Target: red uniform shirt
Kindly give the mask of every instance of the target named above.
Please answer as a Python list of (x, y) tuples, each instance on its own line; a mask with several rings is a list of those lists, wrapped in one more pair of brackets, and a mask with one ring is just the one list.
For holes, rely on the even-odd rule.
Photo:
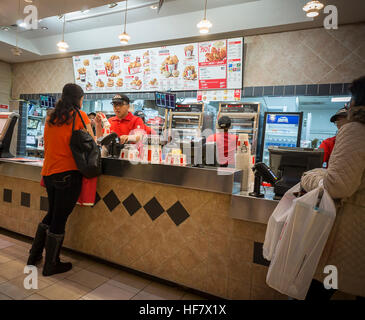
[(133, 115), (132, 113), (128, 112), (127, 116), (124, 118), (120, 120), (117, 116), (115, 116), (109, 119), (110, 126), (111, 124), (110, 130), (118, 134), (118, 136), (125, 135), (129, 135), (131, 131), (137, 129), (141, 129), (143, 130), (145, 125), (144, 124), (141, 118), (138, 117)]
[(217, 146), (218, 156), (218, 160), (219, 164), (227, 164), (234, 165), (235, 163), (235, 153), (237, 146), (238, 140), (238, 136), (233, 134), (229, 134), (228, 132), (217, 132), (207, 138), (207, 142), (216, 142)]
[(145, 124), (144, 129), (147, 135), (155, 135), (157, 134), (155, 130), (150, 127), (146, 125)]
[(323, 162), (326, 162), (327, 164), (326, 168), (327, 167), (328, 167), (329, 160), (335, 144), (336, 136), (329, 138), (323, 141), (319, 147), (320, 148), (324, 149), (324, 155)]

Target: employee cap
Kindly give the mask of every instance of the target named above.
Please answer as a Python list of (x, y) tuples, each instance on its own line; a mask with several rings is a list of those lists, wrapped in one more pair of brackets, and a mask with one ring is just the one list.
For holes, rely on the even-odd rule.
[(130, 102), (129, 98), (125, 95), (121, 94), (117, 94), (112, 98), (112, 102), (113, 106), (115, 104), (122, 104), (124, 103), (129, 104)]
[(336, 112), (335, 116), (334, 114), (330, 119), (330, 122), (335, 122), (339, 116), (346, 117), (347, 115), (347, 109), (344, 107), (340, 109)]
[(218, 126), (223, 129), (229, 128), (231, 125), (231, 119), (227, 116), (221, 116), (223, 117), (219, 118), (218, 122)]

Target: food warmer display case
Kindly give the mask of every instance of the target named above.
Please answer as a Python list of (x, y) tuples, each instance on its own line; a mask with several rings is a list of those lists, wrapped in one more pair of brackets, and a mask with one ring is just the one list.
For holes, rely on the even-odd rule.
[(193, 140), (198, 137), (200, 137), (203, 125), (204, 103), (194, 103), (192, 104), (177, 104), (175, 110), (170, 112), (169, 119), (169, 123), (170, 135), (176, 136), (177, 132), (182, 140)]
[(260, 103), (241, 103), (220, 103), (219, 107), (219, 111), (216, 123), (216, 127), (218, 130), (218, 119), (223, 116), (228, 116), (231, 120), (232, 125), (229, 132), (238, 135), (244, 133), (248, 134), (251, 147), (251, 151), (252, 155), (256, 155), (257, 143), (258, 129), (260, 109)]

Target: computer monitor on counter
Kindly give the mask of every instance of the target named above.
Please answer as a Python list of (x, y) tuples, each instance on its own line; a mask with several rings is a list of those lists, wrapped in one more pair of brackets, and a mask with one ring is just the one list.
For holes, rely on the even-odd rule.
[(309, 170), (322, 167), (324, 153), (323, 149), (302, 148), (294, 147), (283, 147), (271, 146), (268, 148), (270, 157), (270, 168), (279, 179), (274, 188), (276, 198), (282, 197), (285, 193), (288, 190), (300, 181), (303, 173)]

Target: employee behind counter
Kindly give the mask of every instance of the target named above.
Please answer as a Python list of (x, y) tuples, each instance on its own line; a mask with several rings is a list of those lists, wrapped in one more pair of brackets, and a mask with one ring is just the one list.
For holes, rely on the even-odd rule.
[[(128, 97), (124, 95), (118, 94), (113, 97), (112, 102), (113, 108), (116, 116), (110, 118), (109, 122), (111, 126), (110, 129), (111, 131), (116, 133), (119, 137), (121, 144), (125, 144), (129, 142), (135, 143), (140, 141), (144, 131), (145, 126), (142, 119), (138, 117), (133, 115), (129, 110), (130, 106), (130, 101)], [(102, 117), (100, 113), (98, 113), (95, 119), (96, 127), (96, 134), (97, 138), (102, 137)]]

